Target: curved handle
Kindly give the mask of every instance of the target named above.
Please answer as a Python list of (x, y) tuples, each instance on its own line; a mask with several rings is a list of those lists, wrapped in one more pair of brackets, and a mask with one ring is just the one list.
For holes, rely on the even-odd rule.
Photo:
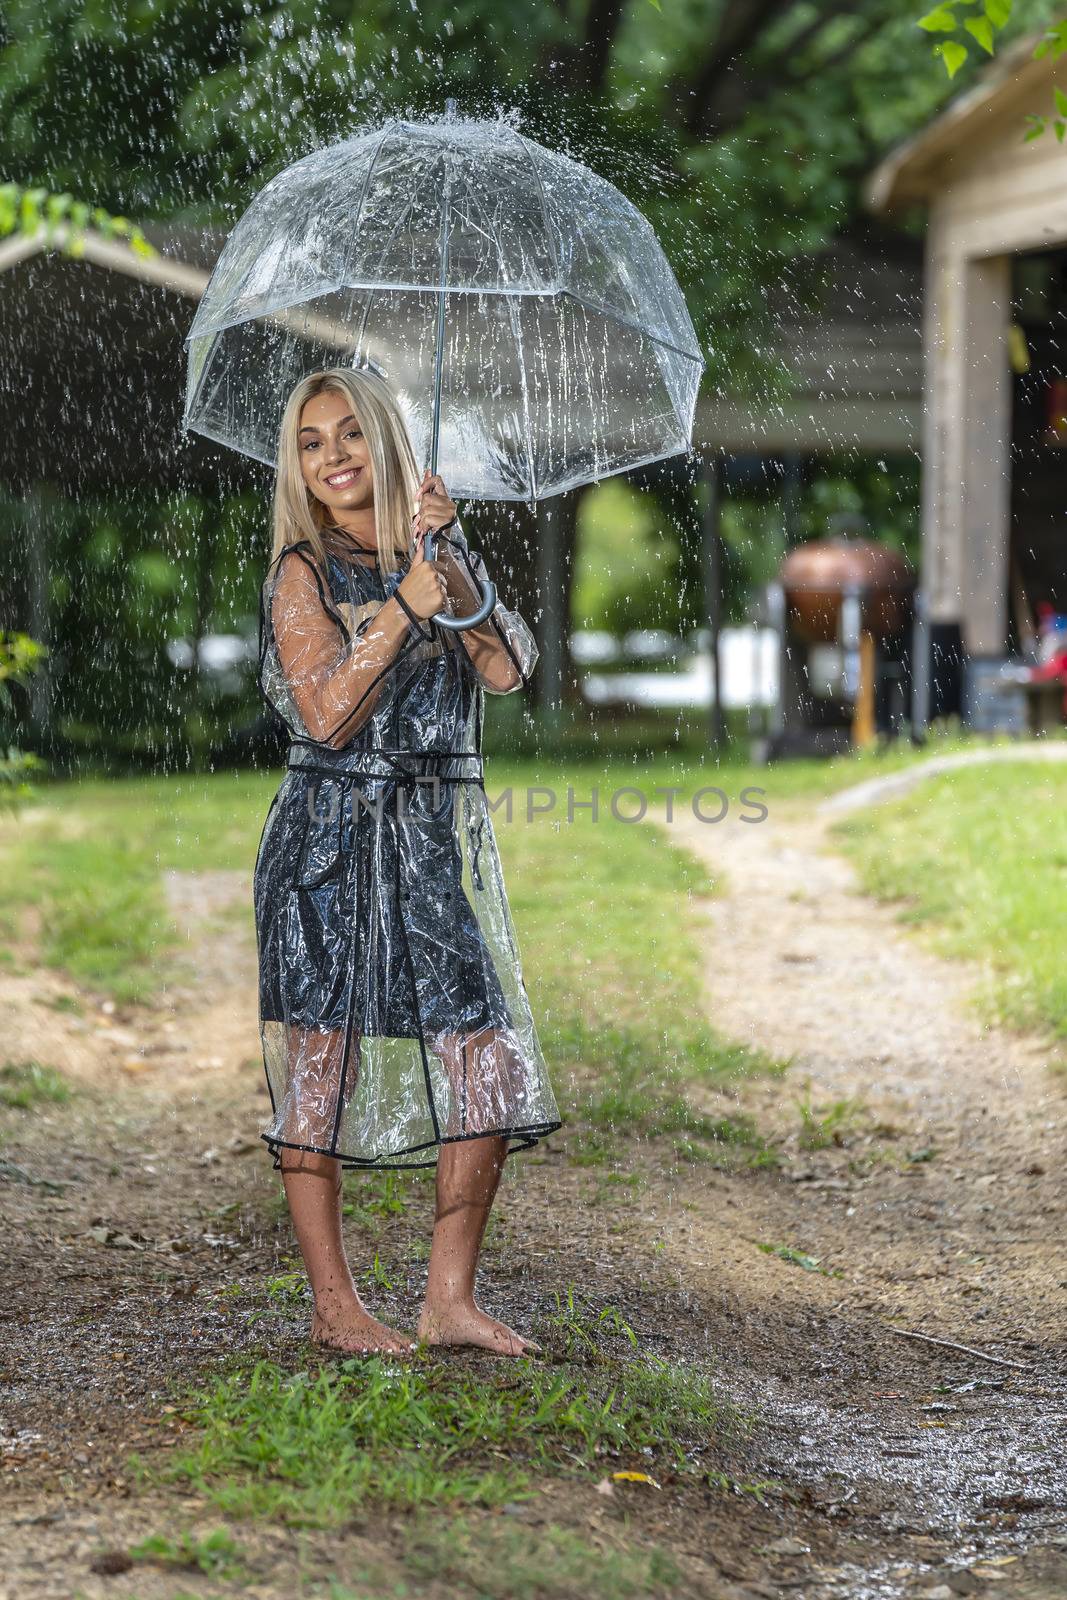
[[(439, 613), (430, 620), (435, 624), (451, 631), (464, 631), (479, 625), (487, 619), (497, 604), (497, 593), (495, 585), (488, 578), (483, 587), (483, 599), (477, 610), (469, 616), (456, 617), (444, 612)], [(426, 559), (433, 561), (435, 546), (435, 531), (428, 530), (424, 539), (424, 550)]]

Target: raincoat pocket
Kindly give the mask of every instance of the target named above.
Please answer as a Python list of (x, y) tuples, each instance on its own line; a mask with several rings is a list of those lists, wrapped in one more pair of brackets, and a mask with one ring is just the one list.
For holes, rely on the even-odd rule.
[(292, 882), (293, 888), (316, 888), (330, 881), (339, 873), (342, 859), (345, 798), (343, 786), (331, 778), (317, 780), (307, 788), (306, 822), (302, 841), (297, 856)]

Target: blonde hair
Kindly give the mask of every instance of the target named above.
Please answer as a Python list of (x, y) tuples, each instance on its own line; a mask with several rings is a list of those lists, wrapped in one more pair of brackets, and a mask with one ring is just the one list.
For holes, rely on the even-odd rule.
[(332, 523), (328, 509), (310, 490), (301, 471), (299, 429), (302, 410), (307, 400), (330, 390), (346, 396), (367, 440), (373, 477), (375, 524), (379, 564), (382, 572), (393, 572), (410, 549), (412, 506), (419, 478), (408, 430), (394, 393), (386, 379), (370, 369), (331, 368), (313, 372), (302, 378), (289, 395), (279, 427), (276, 474), (272, 505), (272, 563), (286, 546), (304, 540), (311, 545), (317, 565), (325, 569), (326, 561), (322, 532)]

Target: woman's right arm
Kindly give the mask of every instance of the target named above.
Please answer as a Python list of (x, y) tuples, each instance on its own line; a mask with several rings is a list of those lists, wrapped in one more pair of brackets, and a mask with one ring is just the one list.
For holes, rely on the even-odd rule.
[(295, 550), (284, 555), (271, 592), (271, 622), (280, 665), (310, 738), (341, 749), (369, 719), (380, 697), (388, 673), (406, 644), (416, 643), (417, 631), (395, 596), (387, 599), (361, 630), (350, 637), (326, 609), (324, 584), (310, 559)]

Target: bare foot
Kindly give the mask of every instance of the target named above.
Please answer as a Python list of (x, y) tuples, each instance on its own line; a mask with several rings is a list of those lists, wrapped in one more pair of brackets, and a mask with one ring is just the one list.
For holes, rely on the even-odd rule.
[(431, 1345), (474, 1346), (487, 1349), (495, 1353), (513, 1356), (540, 1352), (541, 1347), (532, 1340), (528, 1340), (481, 1310), (475, 1303), (451, 1305), (439, 1310), (422, 1309), (417, 1332), (419, 1339)]
[(384, 1354), (407, 1355), (413, 1351), (414, 1345), (410, 1339), (379, 1322), (359, 1305), (331, 1311), (328, 1316), (315, 1312), (312, 1319), (311, 1338), (313, 1342), (351, 1354)]

